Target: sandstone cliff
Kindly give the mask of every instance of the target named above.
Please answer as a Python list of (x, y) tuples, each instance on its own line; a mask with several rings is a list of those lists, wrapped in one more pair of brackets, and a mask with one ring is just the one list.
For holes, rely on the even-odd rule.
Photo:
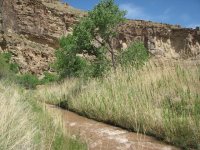
[[(72, 25), (79, 21), (79, 17), (83, 17), (87, 14), (66, 4), (62, 4), (57, 0), (0, 0), (0, 51), (8, 51), (12, 53), (13, 57), (12, 59), (20, 65), (20, 70), (22, 73), (27, 72), (38, 74), (42, 74), (42, 72), (50, 69), (48, 65), (54, 61), (54, 51), (59, 45), (58, 39), (63, 35), (66, 35), (72, 32)], [(130, 20), (118, 28), (120, 33), (118, 38), (114, 44), (116, 48), (125, 48), (131, 41), (143, 41), (150, 52), (157, 57), (174, 58), (176, 59), (181, 58), (187, 58), (196, 56), (200, 54), (200, 30), (186, 29), (176, 26), (166, 24), (162, 24), (138, 20)]]
[(20, 65), (20, 69), (22, 73), (28, 71), (36, 74), (40, 74), (44, 71), (49, 69), (49, 63), (53, 62), (55, 49), (59, 47), (58, 39), (63, 35), (65, 35), (71, 32), (71, 26), (78, 21), (78, 18), (84, 16), (84, 13), (71, 7), (66, 4), (62, 4), (54, 0), (55, 1), (29, 0), (0, 0), (0, 38), (0, 51), (7, 51), (11, 52), (13, 56), (13, 60)]
[(145, 45), (152, 54), (156, 56), (170, 58), (178, 59), (182, 58), (187, 59), (185, 58), (195, 57), (200, 54), (200, 31), (197, 29), (182, 28), (178, 25), (161, 24), (139, 20), (136, 21), (130, 20), (129, 21), (120, 27), (120, 32), (119, 39), (125, 43), (129, 43), (132, 41), (143, 41)]

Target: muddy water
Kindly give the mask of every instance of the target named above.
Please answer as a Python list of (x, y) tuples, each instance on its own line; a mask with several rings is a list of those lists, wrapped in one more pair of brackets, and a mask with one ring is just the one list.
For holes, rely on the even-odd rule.
[(88, 144), (88, 148), (91, 150), (174, 150), (178, 148), (176, 148), (156, 140), (155, 138), (127, 131), (120, 128), (109, 125), (92, 120), (78, 115), (72, 112), (65, 110), (59, 108), (51, 105), (47, 105), (46, 108), (55, 119), (59, 116), (61, 116), (61, 119), (64, 127), (68, 133), (73, 136), (77, 136), (84, 140)]

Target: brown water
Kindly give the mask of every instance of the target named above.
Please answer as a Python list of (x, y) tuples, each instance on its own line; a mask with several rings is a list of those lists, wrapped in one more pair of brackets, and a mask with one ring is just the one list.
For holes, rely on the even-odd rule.
[(45, 106), (47, 109), (54, 118), (55, 119), (59, 117), (61, 117), (62, 122), (64, 127), (69, 134), (73, 137), (79, 137), (87, 143), (90, 150), (173, 150), (178, 149), (178, 148), (168, 145), (159, 141), (152, 137), (127, 131), (123, 129), (92, 120), (78, 115), (72, 112), (58, 108), (58, 107), (50, 105)]

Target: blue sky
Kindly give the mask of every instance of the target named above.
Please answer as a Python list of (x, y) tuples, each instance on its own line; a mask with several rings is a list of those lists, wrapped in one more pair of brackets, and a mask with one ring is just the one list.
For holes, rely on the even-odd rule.
[[(126, 16), (126, 17), (130, 19), (140, 19), (153, 21), (158, 22), (173, 24), (179, 24), (184, 27), (191, 27), (200, 26), (200, 0), (116, 0), (116, 2), (119, 6), (121, 9), (129, 11), (128, 12)], [(78, 8), (84, 10), (89, 10), (93, 8), (100, 0), (63, 0), (66, 2), (76, 8)]]

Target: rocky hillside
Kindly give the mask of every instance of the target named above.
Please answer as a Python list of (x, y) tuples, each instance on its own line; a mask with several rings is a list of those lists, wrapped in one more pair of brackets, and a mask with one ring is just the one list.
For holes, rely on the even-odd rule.
[(71, 26), (78, 21), (78, 18), (84, 16), (84, 13), (71, 7), (66, 4), (62, 4), (57, 1), (50, 2), (46, 1), (38, 0), (0, 0), (0, 34), (0, 51), (10, 51), (13, 55), (13, 60), (19, 64), (21, 72), (23, 73), (28, 71), (32, 73), (39, 74), (46, 70), (49, 70), (49, 64), (53, 61), (54, 57), (54, 53), (55, 49), (59, 46), (58, 40), (62, 35), (66, 35), (71, 32)]
[[(66, 35), (72, 32), (72, 25), (78, 22), (79, 18), (84, 17), (86, 13), (73, 8), (67, 4), (62, 4), (57, 0), (0, 0), (0, 51), (8, 51), (12, 53), (14, 61), (20, 65), (20, 70), (22, 73), (29, 72), (36, 74), (40, 74), (44, 71), (50, 70), (49, 64), (54, 61), (54, 54), (55, 50), (59, 45), (58, 39), (63, 35)], [(138, 20), (129, 20), (118, 28), (120, 33), (118, 39), (114, 42), (115, 47), (121, 49), (126, 48), (129, 43), (133, 41), (143, 41), (150, 52), (156, 56), (175, 59), (182, 58), (197, 57), (200, 53), (200, 31), (196, 29), (185, 29), (178, 26), (149, 22)]]
[(141, 20), (129, 20), (128, 22), (120, 27), (120, 32), (119, 39), (126, 43), (130, 43), (132, 41), (143, 41), (146, 47), (154, 56), (178, 59), (182, 58), (185, 59), (193, 57), (200, 55), (200, 30), (196, 29), (182, 28), (178, 25), (174, 25), (155, 23), (149, 21), (149, 22)]

